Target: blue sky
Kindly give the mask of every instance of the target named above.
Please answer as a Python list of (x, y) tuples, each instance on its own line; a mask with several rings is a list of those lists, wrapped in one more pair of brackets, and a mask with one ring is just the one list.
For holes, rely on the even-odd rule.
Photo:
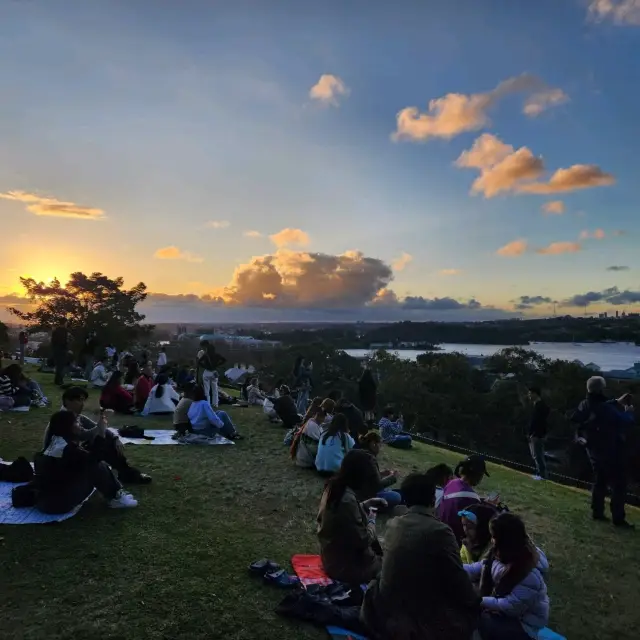
[[(0, 296), (21, 292), (17, 276), (64, 279), (72, 270), (101, 271), (132, 283), (142, 280), (156, 293), (210, 295), (214, 300), (168, 299), (152, 314), (206, 318), (253, 306), (283, 309), (354, 309), (352, 317), (487, 317), (513, 311), (513, 301), (524, 295), (563, 301), (581, 293), (619, 287), (627, 310), (640, 300), (637, 283), (640, 185), (637, 176), (640, 57), (640, 0), (540, 0), (534, 3), (505, 0), (423, 0), (396, 6), (365, 1), (313, 3), (275, 0), (269, 3), (192, 0), (32, 0), (25, 2), (1, 1), (0, 35), (0, 141), (0, 214), (8, 244), (0, 257)], [(428, 101), (459, 93), (466, 98), (488, 94), (501, 83), (528, 73), (524, 89), (504, 91), (479, 113), (484, 123), (419, 140), (407, 135), (393, 141), (399, 111), (414, 106), (429, 117)], [(526, 147), (527, 173), (496, 176), (502, 191), (469, 193), (481, 169), (457, 166), (455, 161), (483, 135), (506, 158)], [(579, 165), (597, 167), (600, 187), (574, 182), (563, 191), (530, 194), (528, 184), (548, 185), (554, 171)], [(533, 118), (522, 107), (541, 93), (558, 99), (543, 105)], [(513, 241), (526, 241), (527, 250), (510, 258), (495, 253)], [(362, 257), (318, 261), (313, 255), (339, 256), (352, 250), (374, 260), (363, 268)], [(309, 94), (324, 73), (334, 78), (333, 92)], [(543, 215), (542, 205), (559, 200), (563, 214)], [(524, 310), (532, 314), (549, 313), (548, 302)], [(377, 288), (394, 292), (372, 302)], [(608, 298), (603, 294), (592, 310), (603, 309)], [(405, 305), (406, 295), (422, 302)], [(536, 251), (554, 245), (551, 254)]]

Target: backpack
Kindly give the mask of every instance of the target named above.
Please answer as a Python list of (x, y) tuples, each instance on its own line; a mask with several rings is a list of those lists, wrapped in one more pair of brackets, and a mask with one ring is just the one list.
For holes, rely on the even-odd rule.
[(13, 483), (30, 482), (34, 476), (33, 468), (27, 459), (23, 457), (18, 457), (12, 464), (0, 464), (0, 481)]

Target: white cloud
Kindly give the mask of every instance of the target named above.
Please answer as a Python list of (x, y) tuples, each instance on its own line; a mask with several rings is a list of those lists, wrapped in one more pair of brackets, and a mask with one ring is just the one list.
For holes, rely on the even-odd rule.
[(322, 74), (316, 84), (310, 89), (309, 94), (310, 98), (326, 105), (330, 105), (335, 107), (339, 107), (339, 98), (343, 97), (345, 98), (349, 95), (350, 91), (342, 79), (335, 75), (331, 74)]
[(260, 238), (264, 235), (260, 232), (255, 230), (247, 230), (243, 232), (243, 236), (250, 238)]
[(309, 244), (310, 238), (308, 234), (300, 229), (294, 228), (285, 228), (278, 232), (269, 236), (269, 239), (279, 248), (294, 245), (301, 246), (305, 246)]
[(192, 263), (201, 263), (204, 261), (202, 257), (187, 251), (183, 251), (175, 246), (168, 246), (166, 247), (160, 248), (155, 252), (154, 257), (158, 259), (167, 260), (175, 260), (184, 261)]
[(548, 88), (533, 94), (524, 102), (523, 113), (530, 117), (536, 117), (551, 107), (562, 105), (569, 101), (569, 97), (562, 89), (556, 88)]
[(87, 220), (97, 220), (104, 219), (104, 210), (96, 208), (78, 205), (72, 202), (64, 201), (60, 201), (55, 198), (44, 197), (21, 191), (10, 191), (5, 193), (0, 193), (0, 198), (2, 199), (21, 202), (26, 204), (26, 210), (38, 216), (60, 217)]
[(459, 275), (463, 272), (459, 269), (453, 268), (448, 268), (444, 269), (441, 269), (439, 272), (440, 275), (445, 276), (454, 276)]
[(640, 26), (640, 0), (592, 0), (589, 9), (589, 17), (593, 20), (597, 22), (605, 20), (609, 20), (618, 25), (623, 25)]
[(410, 253), (403, 252), (397, 259), (393, 261), (392, 266), (393, 270), (397, 271), (401, 271), (405, 269), (408, 265), (411, 261), (412, 263), (413, 257)]
[(528, 242), (523, 239), (518, 239), (507, 244), (500, 248), (496, 251), (497, 255), (504, 257), (517, 257), (523, 255), (528, 249)]
[(536, 250), (537, 254), (548, 255), (558, 255), (568, 253), (575, 253), (582, 250), (581, 244), (577, 242), (552, 242), (547, 246)]
[(542, 205), (542, 209), (543, 213), (547, 214), (558, 215), (562, 215), (565, 211), (565, 206), (563, 201), (559, 200), (550, 201)]
[(226, 220), (214, 220), (213, 221), (209, 221), (204, 225), (208, 228), (219, 229), (225, 229), (230, 227), (231, 223)]

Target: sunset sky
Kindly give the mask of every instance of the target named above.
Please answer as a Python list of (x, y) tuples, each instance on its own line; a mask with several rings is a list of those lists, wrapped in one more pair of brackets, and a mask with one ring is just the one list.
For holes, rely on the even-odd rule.
[(410, 0), (399, 5), (363, 0), (317, 2), (236, 0), (0, 0), (0, 215), (4, 248), (0, 255), (0, 305), (22, 303), (19, 276), (65, 280), (71, 271), (102, 272), (132, 285), (143, 280), (153, 294), (144, 307), (151, 321), (298, 319), (482, 319), (512, 314), (547, 315), (556, 301), (560, 313), (639, 308), (640, 175), (637, 156), (640, 143), (640, 0)]

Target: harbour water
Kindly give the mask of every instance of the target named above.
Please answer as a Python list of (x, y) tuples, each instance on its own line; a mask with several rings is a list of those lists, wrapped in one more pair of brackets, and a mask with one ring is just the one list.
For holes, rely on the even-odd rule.
[[(532, 344), (525, 348), (533, 350), (550, 359), (558, 359), (570, 361), (579, 360), (585, 364), (593, 363), (597, 365), (604, 371), (628, 369), (640, 360), (640, 347), (632, 343), (546, 343), (541, 342)], [(510, 345), (462, 344), (441, 344), (442, 353), (460, 352), (470, 356), (489, 356)], [(425, 351), (404, 349), (402, 350), (389, 350), (404, 359), (412, 360)], [(347, 353), (355, 357), (364, 357), (371, 351), (364, 349), (347, 349)]]

